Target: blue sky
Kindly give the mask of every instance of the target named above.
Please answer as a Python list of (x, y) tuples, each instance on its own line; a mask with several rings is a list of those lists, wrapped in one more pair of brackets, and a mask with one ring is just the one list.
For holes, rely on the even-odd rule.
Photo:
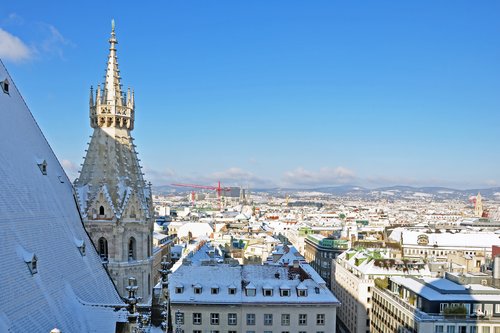
[(132, 86), (136, 93), (136, 127), (133, 133), (147, 178), (157, 185), (180, 181), (212, 184), (220, 179), (224, 184), (254, 187), (273, 186), (314, 186), (352, 184), (370, 187), (399, 184), (445, 186), (462, 188), (500, 186), (500, 2), (494, 1), (210, 1), (119, 2), (21, 1), (2, 2), (0, 9), (0, 55), (57, 155), (72, 178), (77, 174), (91, 130), (88, 121), (89, 88), (103, 81), (111, 19), (116, 21), (119, 63), (124, 87)]

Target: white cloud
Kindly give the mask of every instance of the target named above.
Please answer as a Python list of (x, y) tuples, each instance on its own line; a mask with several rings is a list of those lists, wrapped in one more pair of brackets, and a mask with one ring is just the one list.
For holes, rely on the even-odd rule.
[(248, 172), (236, 167), (232, 167), (228, 169), (227, 170), (215, 172), (210, 175), (210, 178), (217, 179), (221, 179), (234, 181), (243, 180), (249, 180), (255, 178), (255, 177), (252, 173)]
[(74, 181), (78, 176), (78, 167), (75, 163), (71, 161), (66, 159), (62, 159), (61, 164), (63, 167), (68, 177), (71, 181)]
[(220, 180), (222, 186), (240, 186), (252, 188), (266, 188), (276, 186), (271, 181), (257, 176), (252, 173), (236, 167), (232, 167), (222, 171), (218, 171), (208, 174), (180, 174), (173, 170), (169, 169), (161, 170), (156, 170), (145, 166), (144, 171), (146, 179), (151, 181), (154, 186), (159, 186), (174, 183), (183, 183), (205, 185), (211, 185), (215, 186)]
[(311, 171), (300, 167), (294, 170), (285, 172), (283, 179), (286, 186), (322, 186), (337, 185), (351, 183), (356, 180), (355, 172), (345, 167), (339, 166), (334, 168), (330, 167), (325, 167), (321, 168), (317, 171)]
[(19, 26), (24, 24), (24, 20), (22, 17), (15, 13), (10, 13), (7, 17), (2, 20), (1, 22), (3, 26), (10, 25), (14, 25)]
[(7, 27), (11, 29), (21, 29), (30, 37), (29, 41), (24, 41), (12, 33), (0, 28), (0, 58), (11, 61), (19, 62), (33, 58), (57, 57), (64, 61), (64, 50), (68, 47), (76, 46), (68, 39), (53, 25), (43, 22), (34, 22), (26, 21), (20, 16), (15, 13), (11, 13), (6, 17), (0, 20), (0, 26)]
[(252, 173), (236, 167), (232, 167), (223, 171), (215, 172), (209, 175), (208, 178), (211, 182), (216, 182), (221, 181), (224, 185), (231, 186), (239, 186), (255, 188), (260, 187), (272, 187), (276, 185), (270, 180), (259, 177)]
[(489, 179), (485, 181), (484, 184), (488, 186), (494, 187), (499, 186), (499, 182), (493, 179)]
[(147, 166), (144, 167), (145, 178), (149, 181), (151, 181), (153, 185), (165, 185), (174, 182), (174, 179), (176, 179), (177, 175), (175, 171), (171, 169), (167, 168), (163, 170), (156, 170), (151, 168)]
[(33, 43), (33, 47), (34, 51), (37, 55), (54, 56), (58, 57), (62, 60), (65, 60), (64, 55), (64, 49), (67, 47), (74, 47), (73, 43), (62, 35), (56, 27), (50, 24), (39, 22), (34, 24), (38, 35), (37, 40)]
[(0, 28), (0, 58), (11, 61), (18, 62), (30, 59), (32, 55), (32, 52), (21, 39)]

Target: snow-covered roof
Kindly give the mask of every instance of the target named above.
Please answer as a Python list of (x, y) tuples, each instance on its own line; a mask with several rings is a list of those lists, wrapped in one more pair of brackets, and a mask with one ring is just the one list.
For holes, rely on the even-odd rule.
[(356, 275), (360, 274), (366, 277), (370, 276), (374, 277), (381, 276), (391, 276), (396, 275), (413, 276), (430, 277), (431, 273), (429, 267), (425, 262), (418, 260), (412, 260), (406, 261), (393, 259), (388, 252), (381, 249), (372, 250), (368, 249), (358, 250), (351, 249), (339, 255), (337, 261), (351, 272), (358, 272)]
[[(500, 298), (500, 290), (495, 288), (481, 286), (476, 284), (465, 285), (461, 285), (445, 278), (425, 278), (419, 279), (407, 277), (401, 277), (391, 277), (391, 281), (412, 291), (424, 298), (431, 301), (462, 302), (485, 302), (498, 301)], [(474, 293), (475, 290), (479, 293)]]
[(453, 247), (470, 248), (487, 248), (491, 249), (491, 245), (500, 245), (500, 236), (490, 232), (465, 232), (467, 231), (452, 233), (427, 233), (415, 230), (409, 230), (402, 228), (395, 228), (392, 232), (389, 237), (394, 240), (400, 242), (402, 237), (402, 246), (409, 246), (418, 245), (419, 236), (426, 235), (428, 240), (427, 246)]
[[(179, 303), (212, 304), (249, 304), (253, 303), (288, 304), (315, 304), (339, 306), (338, 300), (324, 284), (319, 284), (310, 277), (303, 277), (302, 281), (298, 278), (299, 274), (290, 274), (291, 267), (255, 265), (234, 266), (225, 264), (204, 266), (193, 266), (181, 265), (170, 277), (169, 290), (172, 304)], [(180, 293), (176, 293), (174, 285), (184, 283), (185, 289)], [(211, 294), (211, 287), (216, 280), (219, 288), (219, 293)], [(290, 289), (289, 296), (281, 296), (280, 289)], [(256, 289), (255, 295), (246, 294), (246, 289)], [(299, 296), (297, 290), (307, 290), (306, 296)], [(202, 287), (201, 293), (195, 293), (194, 287), (198, 285)], [(236, 293), (231, 293), (228, 289), (236, 287)], [(263, 290), (272, 290), (272, 293), (265, 295)]]
[[(63, 332), (114, 332), (116, 322), (125, 320), (123, 311), (115, 311), (110, 304), (123, 305), (121, 300), (84, 229), (74, 200), (72, 186), (64, 171), (2, 63), (0, 61), (0, 82), (6, 78), (11, 82), (9, 94), (0, 91), (0, 107), (2, 118), (0, 126), (0, 233), (2, 244), (0, 248), (0, 276), (2, 295), (0, 302), (0, 332), (48, 332), (56, 326)], [(26, 259), (37, 258), (36, 270), (30, 271)], [(40, 159), (47, 162), (46, 173), (42, 172), (37, 163)], [(82, 256), (79, 247), (82, 243), (86, 245), (86, 250)]]
[(153, 238), (158, 240), (162, 240), (169, 237), (168, 235), (164, 234), (154, 231), (153, 234)]
[(214, 230), (213, 230), (212, 226), (208, 223), (198, 222), (188, 222), (179, 227), (177, 231), (177, 235), (179, 238), (183, 237), (187, 237), (190, 232), (192, 236), (192, 237), (197, 238), (204, 236), (208, 236), (212, 234)]

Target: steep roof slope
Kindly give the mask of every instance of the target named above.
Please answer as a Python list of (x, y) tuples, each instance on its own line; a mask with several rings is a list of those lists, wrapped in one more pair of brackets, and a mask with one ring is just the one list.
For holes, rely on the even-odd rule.
[[(63, 332), (114, 332), (116, 321), (123, 321), (123, 311), (115, 311), (111, 304), (119, 305), (123, 304), (105, 270), (83, 227), (74, 198), (71, 184), (3, 64), (0, 60), (0, 82), (10, 82), (8, 94), (0, 86), (0, 188), (0, 291), (0, 332), (48, 332), (56, 326)], [(30, 263), (36, 257), (36, 273), (32, 273)], [(85, 243), (85, 255), (81, 253), (81, 245)]]

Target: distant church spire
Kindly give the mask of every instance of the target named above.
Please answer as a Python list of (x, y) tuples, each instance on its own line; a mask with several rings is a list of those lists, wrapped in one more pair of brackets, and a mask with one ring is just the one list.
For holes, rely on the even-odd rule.
[(482, 198), (480, 193), (478, 193), (476, 197), (475, 206), (475, 216), (478, 217), (482, 217), (483, 215), (483, 209)]

